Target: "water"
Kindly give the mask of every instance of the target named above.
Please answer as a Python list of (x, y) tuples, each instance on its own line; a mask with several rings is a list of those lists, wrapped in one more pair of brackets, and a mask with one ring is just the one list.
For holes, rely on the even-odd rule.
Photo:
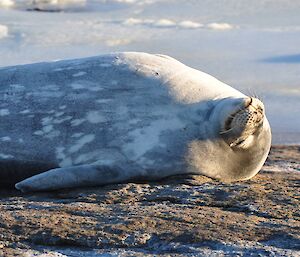
[(191, 66), (206, 72), (214, 76), (247, 94), (257, 95), (264, 100), (273, 132), (273, 144), (280, 143), (286, 144), (300, 143), (300, 49), (300, 2), (292, 0), (279, 1), (275, 0), (255, 0), (251, 1), (241, 0), (191, 0), (187, 1), (171, 0), (96, 0), (92, 1), (78, 0), (33, 0), (0, 0), (0, 51), (0, 66), (12, 65), (59, 59), (83, 57), (118, 51), (141, 51), (168, 54)]

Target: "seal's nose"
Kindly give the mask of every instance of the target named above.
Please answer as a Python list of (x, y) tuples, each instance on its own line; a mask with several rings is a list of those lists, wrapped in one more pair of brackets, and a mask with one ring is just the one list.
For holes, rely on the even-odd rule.
[(248, 107), (246, 107), (248, 111), (252, 118), (251, 119), (257, 123), (261, 123), (263, 121), (264, 117), (264, 106), (262, 102), (259, 99), (255, 98), (250, 98), (252, 99), (251, 103), (248, 103)]
[(254, 98), (250, 97), (246, 99), (244, 105), (245, 103), (245, 108), (247, 108), (253, 103), (253, 99)]
[(249, 106), (249, 109), (254, 112), (264, 115), (264, 105), (260, 100), (256, 98), (252, 98), (252, 102)]

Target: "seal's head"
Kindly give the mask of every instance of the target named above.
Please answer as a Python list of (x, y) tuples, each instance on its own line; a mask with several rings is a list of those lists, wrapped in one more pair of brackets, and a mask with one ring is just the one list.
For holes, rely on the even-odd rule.
[(257, 98), (249, 97), (241, 100), (241, 104), (237, 105), (237, 109), (234, 109), (226, 115), (222, 125), (220, 133), (224, 139), (231, 147), (235, 147), (246, 148), (250, 146), (253, 142), (254, 137), (253, 135), (258, 132), (262, 128), (264, 121), (265, 116), (264, 107), (263, 103)]
[(205, 139), (192, 141), (188, 150), (187, 159), (191, 165), (190, 168), (191, 172), (200, 173), (210, 177), (225, 181), (233, 181), (249, 179), (255, 175), (262, 167), (267, 157), (271, 144), (271, 132), (268, 120), (265, 115), (264, 105), (259, 99), (251, 97), (243, 98), (226, 98), (219, 101), (215, 106), (210, 117), (206, 130), (208, 135)]

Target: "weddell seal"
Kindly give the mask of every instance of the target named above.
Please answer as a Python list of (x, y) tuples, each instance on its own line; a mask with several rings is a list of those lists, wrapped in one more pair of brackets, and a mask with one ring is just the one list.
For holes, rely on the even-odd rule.
[(16, 188), (24, 192), (29, 191), (51, 190), (83, 186), (92, 186), (136, 180), (153, 180), (176, 174), (201, 174), (224, 181), (248, 180), (260, 170), (269, 152), (271, 141), (270, 126), (265, 116), (264, 105), (260, 100), (245, 95), (207, 74), (191, 68), (168, 56), (129, 52), (82, 59), (0, 68), (0, 144), (0, 173), (2, 186), (16, 183)]

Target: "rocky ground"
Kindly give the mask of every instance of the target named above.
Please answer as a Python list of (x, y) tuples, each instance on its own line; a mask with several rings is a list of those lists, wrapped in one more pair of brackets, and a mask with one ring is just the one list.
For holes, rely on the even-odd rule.
[(178, 176), (154, 183), (133, 183), (114, 185), (96, 188), (85, 188), (47, 193), (22, 194), (15, 191), (0, 191), (0, 256), (133, 256), (161, 255), (166, 256), (300, 256), (300, 146), (277, 146), (272, 148), (268, 161), (259, 174), (249, 181), (228, 184), (218, 182), (202, 176)]

